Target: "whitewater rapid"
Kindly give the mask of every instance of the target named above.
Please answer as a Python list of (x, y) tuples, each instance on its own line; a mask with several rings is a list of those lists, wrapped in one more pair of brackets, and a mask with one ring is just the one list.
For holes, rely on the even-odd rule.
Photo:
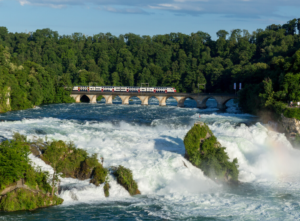
[[(84, 203), (97, 205), (109, 202), (122, 202), (131, 204), (128, 209), (137, 208), (155, 219), (159, 218), (168, 219), (182, 219), (202, 217), (207, 217), (220, 219), (273, 220), (290, 220), (299, 219), (300, 179), (298, 162), (300, 158), (300, 152), (292, 148), (284, 135), (270, 130), (260, 123), (253, 123), (254, 116), (238, 113), (218, 113), (212, 108), (210, 113), (193, 108), (162, 107), (154, 106), (143, 108), (137, 105), (129, 106), (107, 106), (100, 104), (90, 105), (61, 105), (56, 108), (61, 112), (51, 116), (49, 107), (42, 107), (29, 113), (19, 113), (17, 120), (9, 121), (2, 116), (4, 121), (0, 122), (0, 135), (10, 139), (15, 131), (27, 135), (29, 139), (41, 138), (69, 141), (73, 141), (78, 148), (86, 149), (89, 154), (98, 154), (98, 158), (103, 157), (105, 167), (122, 165), (132, 170), (133, 176), (137, 182), (142, 196), (132, 197), (110, 176), (110, 197), (105, 198), (102, 185), (96, 187), (87, 180), (83, 181), (69, 178), (61, 178), (61, 184), (64, 188), (60, 195), (64, 200), (62, 207)], [(204, 176), (202, 171), (192, 166), (184, 157), (185, 150), (183, 143), (184, 136), (194, 123), (199, 120), (207, 123), (221, 144), (225, 147), (230, 159), (238, 158), (241, 185), (236, 188), (219, 185)], [(51, 172), (52, 168), (45, 164), (39, 159), (31, 155), (32, 162), (46, 170)], [(134, 120), (123, 120), (130, 114), (135, 114)], [(73, 117), (69, 118), (61, 113), (72, 113)], [(76, 108), (86, 112), (73, 113)], [(169, 115), (161, 117), (162, 110)], [(97, 121), (96, 114), (104, 118)], [(85, 120), (81, 115), (84, 113), (88, 115)], [(114, 119), (114, 113), (119, 116)], [(27, 118), (32, 115), (32, 119)]]

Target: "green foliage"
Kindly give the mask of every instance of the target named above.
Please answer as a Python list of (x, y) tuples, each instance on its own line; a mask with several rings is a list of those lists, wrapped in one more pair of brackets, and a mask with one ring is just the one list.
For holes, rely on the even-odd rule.
[(97, 186), (98, 186), (103, 183), (104, 183), (108, 174), (108, 170), (104, 168), (103, 167), (100, 163), (99, 165), (95, 167), (92, 174), (92, 178), (90, 182), (96, 185)]
[(108, 182), (106, 182), (103, 188), (104, 188), (104, 191), (105, 197), (109, 197), (109, 193), (110, 185)]
[(193, 164), (201, 169), (204, 173), (206, 175), (213, 179), (224, 180), (230, 179), (237, 182), (239, 173), (237, 164), (238, 162), (236, 158), (231, 162), (227, 160), (229, 159), (224, 147), (221, 147), (216, 138), (209, 129), (207, 125), (203, 123), (204, 124), (195, 124), (191, 129), (185, 136), (184, 141), (185, 146), (187, 155), (186, 156), (190, 161)]
[(9, 97), (10, 92), (10, 88), (9, 87), (5, 87), (1, 90), (0, 91), (0, 112), (5, 112), (10, 110), (10, 106), (7, 102), (7, 100), (8, 100), (10, 96)]
[(21, 179), (25, 179), (25, 183), (29, 186), (35, 189), (38, 188), (45, 193), (50, 192), (51, 188), (47, 181), (49, 177), (48, 173), (42, 172), (38, 167), (35, 171), (31, 165), (28, 156), (30, 152), (29, 145), (26, 141), (26, 137), (19, 134), (15, 132), (14, 137), (15, 140), (9, 141), (5, 141), (0, 144), (0, 190), (2, 190)]
[(300, 120), (300, 109), (298, 108), (286, 108), (283, 113), (284, 116), (290, 118), (294, 118), (298, 120)]
[(24, 135), (22, 135), (19, 133), (14, 132), (13, 136), (13, 140), (19, 142), (27, 142), (27, 137)]
[(29, 210), (33, 210), (38, 208), (43, 207), (62, 204), (63, 200), (60, 198), (56, 196), (50, 197), (46, 195), (39, 193), (35, 193), (29, 190), (21, 189), (17, 189), (17, 190), (7, 193), (7, 195), (3, 196), (1, 200), (0, 201), (0, 210), (6, 211), (11, 212), (9, 211)]
[(199, 155), (199, 151), (201, 139), (203, 140), (206, 136), (207, 134), (211, 135), (212, 133), (211, 131), (206, 124), (201, 125), (197, 124), (196, 123), (186, 135), (184, 140), (184, 144), (188, 155), (191, 157), (190, 159), (192, 163), (198, 166), (200, 165), (201, 159)]
[(124, 167), (120, 165), (114, 173), (115, 177), (117, 178), (117, 182), (125, 188), (130, 194), (130, 195), (134, 195), (139, 194), (138, 186), (136, 182), (134, 180), (132, 175), (132, 171), (131, 170)]
[(29, 151), (29, 147), (23, 143), (18, 141), (11, 141), (5, 140), (7, 141), (3, 141), (0, 145), (0, 190), (2, 190), (7, 186), (23, 178), (26, 173), (31, 167), (29, 163), (29, 159), (28, 156), (30, 152)]

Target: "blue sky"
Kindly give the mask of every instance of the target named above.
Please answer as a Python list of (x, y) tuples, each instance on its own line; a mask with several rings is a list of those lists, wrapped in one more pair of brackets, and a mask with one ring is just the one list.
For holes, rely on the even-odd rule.
[(221, 29), (229, 31), (237, 28), (246, 29), (251, 32), (259, 28), (264, 28), (270, 24), (282, 24), (294, 18), (300, 18), (300, 0), (0, 0), (0, 26), (6, 26), (10, 32), (24, 32), (35, 31), (36, 29), (49, 28), (62, 34), (71, 34), (75, 32), (80, 32), (87, 35), (110, 32), (114, 35), (124, 34), (129, 32), (141, 35), (149, 35), (164, 34), (172, 32), (179, 32), (187, 34), (194, 32), (201, 31), (209, 33), (216, 40), (216, 32)]

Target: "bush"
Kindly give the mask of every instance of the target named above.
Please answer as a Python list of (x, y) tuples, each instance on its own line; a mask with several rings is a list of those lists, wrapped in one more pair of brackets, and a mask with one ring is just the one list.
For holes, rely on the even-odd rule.
[(18, 141), (11, 141), (5, 140), (7, 141), (3, 141), (0, 145), (0, 190), (4, 189), (9, 185), (19, 180), (24, 177), (25, 174), (32, 169), (29, 163), (29, 159), (28, 156), (30, 152), (29, 149), (28, 145)]
[(284, 110), (283, 115), (286, 117), (290, 118), (294, 118), (298, 120), (300, 120), (300, 108), (288, 108)]
[(104, 168), (103, 167), (101, 164), (94, 168), (92, 175), (92, 178), (90, 182), (96, 185), (97, 186), (98, 186), (103, 183), (105, 182), (108, 172), (108, 170)]
[(28, 156), (30, 154), (29, 147), (29, 143), (18, 141), (21, 140), (26, 140), (26, 136), (16, 135), (17, 141), (15, 140), (10, 141), (6, 140), (0, 144), (0, 190), (2, 190), (21, 179), (25, 179), (25, 184), (34, 189), (37, 187), (44, 193), (50, 192), (51, 188), (47, 181), (49, 178), (49, 174), (46, 172), (42, 172), (40, 168), (34, 169), (31, 165)]
[(109, 192), (110, 186), (108, 182), (106, 182), (103, 188), (104, 190), (105, 197), (109, 197)]
[(132, 172), (131, 170), (124, 167), (120, 165), (114, 173), (117, 179), (117, 182), (121, 185), (132, 195), (140, 194), (137, 183), (133, 180)]

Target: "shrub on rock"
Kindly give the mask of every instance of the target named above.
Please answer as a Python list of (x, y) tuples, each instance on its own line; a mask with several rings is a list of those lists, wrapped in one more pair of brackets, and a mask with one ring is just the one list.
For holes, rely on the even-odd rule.
[(117, 182), (121, 185), (132, 195), (140, 194), (140, 191), (138, 190), (138, 186), (134, 179), (133, 180), (132, 172), (131, 170), (124, 167), (120, 165), (114, 172), (115, 177), (117, 178)]
[(230, 163), (229, 158), (225, 151), (226, 147), (221, 147), (221, 145), (206, 124), (201, 122), (197, 122), (186, 135), (184, 139), (184, 143), (186, 151), (185, 156), (191, 163), (199, 168), (203, 171), (205, 175), (215, 180), (216, 179), (220, 181), (231, 182), (237, 182), (239, 173), (238, 168), (238, 161), (236, 158)]
[(101, 164), (97, 166), (96, 166), (93, 171), (92, 176), (92, 178), (90, 182), (96, 185), (96, 186), (100, 186), (99, 185), (105, 182), (108, 172), (108, 170), (104, 168), (103, 167)]

